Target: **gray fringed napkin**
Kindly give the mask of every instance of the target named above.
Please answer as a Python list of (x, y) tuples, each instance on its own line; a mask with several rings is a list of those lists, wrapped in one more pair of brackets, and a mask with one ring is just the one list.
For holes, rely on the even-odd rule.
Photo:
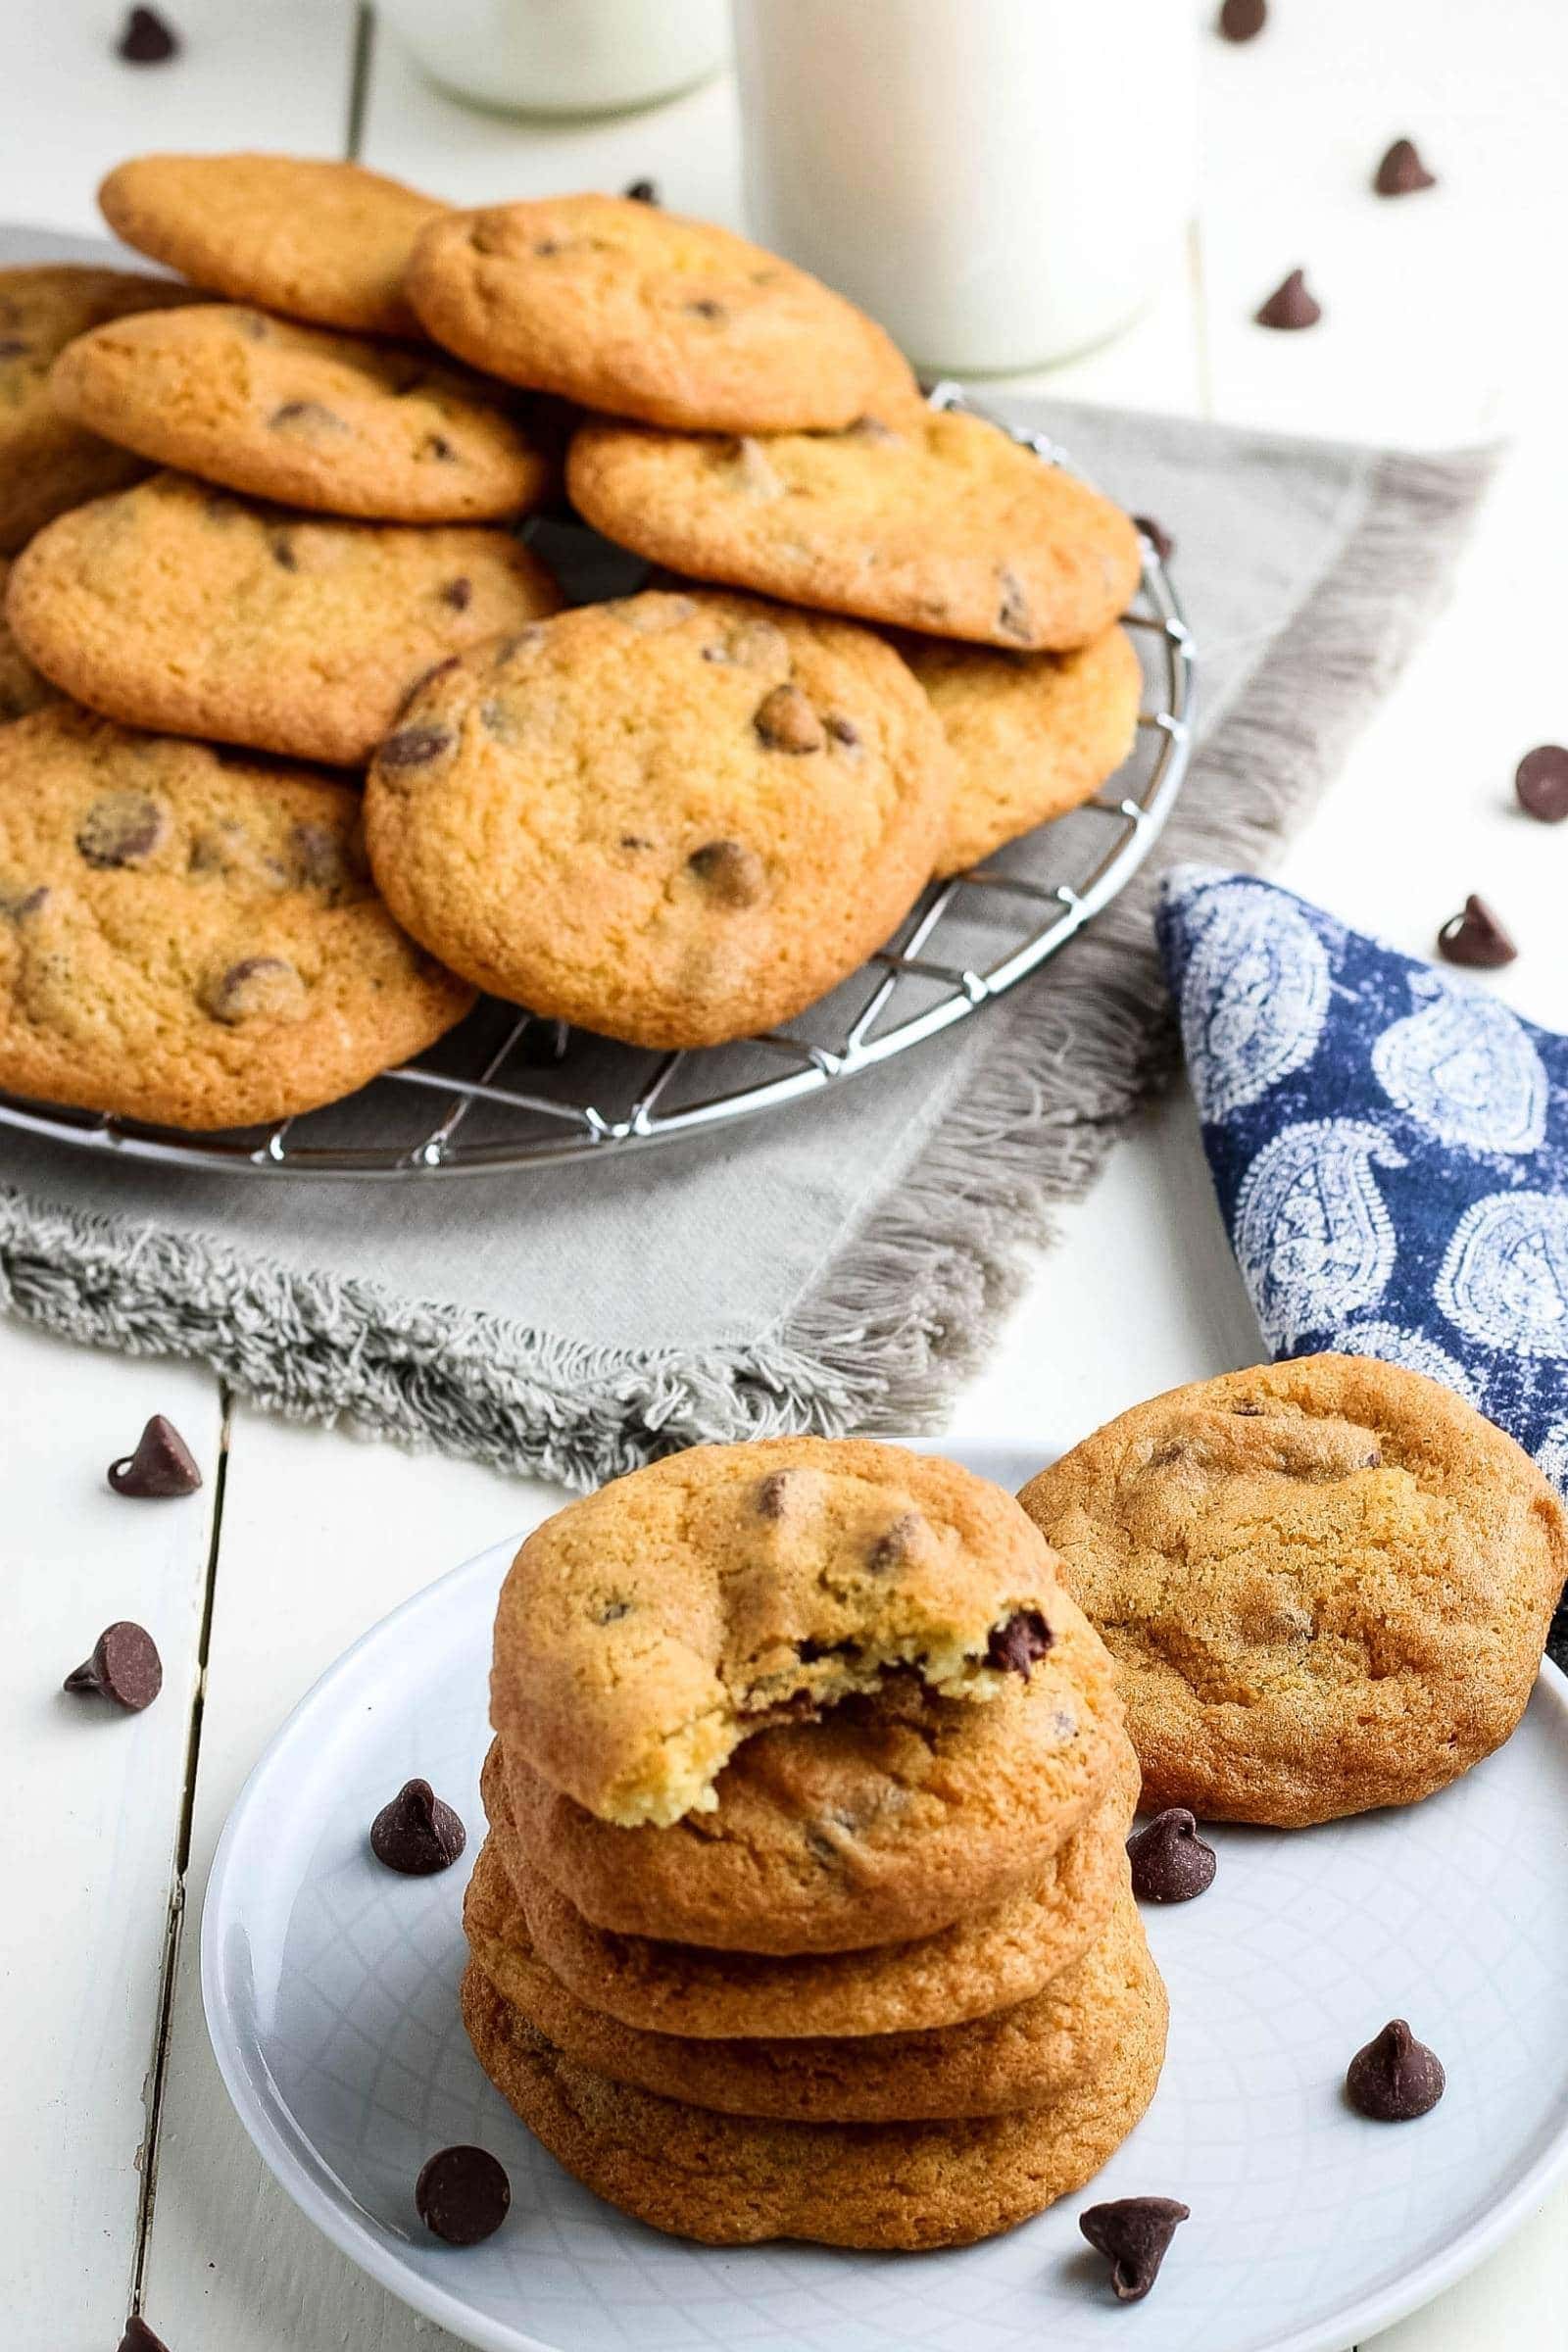
[(1169, 1038), (1152, 917), (1158, 869), (1177, 858), (1251, 868), (1265, 865), (1393, 678), (1438, 598), (1493, 465), (1487, 452), (1426, 459), (1146, 416), (1013, 401), (1009, 414), (1052, 432), (1112, 496), (1162, 522), (1180, 543), (1172, 567), (1201, 657), (1201, 733), (1192, 771), (1158, 853), (1105, 914), (1011, 1000), (840, 1091), (696, 1141), (618, 1159), (470, 1179), (364, 1184), (209, 1177), (139, 1166), (0, 1131), (0, 1305), (91, 1345), (199, 1358), (259, 1404), (583, 1485), (678, 1445), (793, 1430), (909, 1429), (929, 1420), (981, 1349), (1048, 1232), (1051, 1206), (1088, 1189), (1123, 1120), (1168, 1060)]

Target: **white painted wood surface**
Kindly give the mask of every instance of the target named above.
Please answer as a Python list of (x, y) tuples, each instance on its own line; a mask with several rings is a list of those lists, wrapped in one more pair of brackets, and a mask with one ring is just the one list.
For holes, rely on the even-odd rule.
[[(10, 1630), (0, 1670), (0, 1761), (13, 1793), (11, 1900), (0, 1912), (0, 1988), (9, 2030), (0, 2085), (0, 2190), (8, 2340), (24, 2352), (108, 2352), (133, 2292), (173, 2352), (402, 2352), (450, 2340), (394, 2304), (320, 2241), (266, 2177), (224, 2100), (205, 2042), (190, 1932), (220, 1821), (262, 1744), (330, 1657), (416, 1586), (547, 1507), (543, 1490), (225, 1409), (203, 1374), (77, 1351), (0, 1320), (0, 1433)], [(1567, 843), (1514, 813), (1508, 779), (1523, 748), (1568, 733), (1557, 584), (1567, 481), (1557, 415), (1568, 339), (1555, 300), (1568, 19), (1558, 0), (1514, 0), (1503, 19), (1479, 0), (1274, 0), (1274, 24), (1250, 48), (1204, 45), (1203, 189), (1190, 270), (1127, 338), (1046, 380), (1063, 394), (1418, 445), (1518, 435), (1451, 606), (1286, 862), (1286, 879), (1418, 953), (1471, 888), (1494, 900), (1525, 951), (1496, 985), (1535, 1017), (1568, 1026)], [(188, 40), (178, 65), (133, 74), (109, 55), (117, 10), (76, 0), (10, 0), (0, 92), (0, 218), (88, 229), (96, 179), (123, 153), (156, 145), (341, 152), (350, 133), (355, 12), (340, 0), (168, 0)], [(1188, 1105), (1178, 1100), (1140, 1123), (1089, 1201), (1063, 1215), (1060, 1240), (953, 1426), (1053, 1451), (1142, 1394), (1254, 1356), (1257, 1339), (1217, 1223)], [(550, 131), (469, 114), (429, 90), (387, 39), (378, 42), (360, 125), (365, 159), (462, 201), (657, 175), (672, 203), (730, 219), (738, 212), (734, 104), (722, 83), (647, 116)], [(1380, 2352), (1562, 2352), (1568, 2265), (1568, 2193), (1469, 2280), (1379, 2340)], [(147, 1716), (120, 1721), (56, 1694), (104, 1623), (124, 1614), (152, 1627), (166, 1658), (166, 1692)], [(107, 1494), (101, 1473), (155, 1408), (172, 1412), (200, 1455), (208, 1485), (187, 1502), (131, 1505)], [(1373, 204), (1364, 183), (1385, 144), (1402, 131), (1417, 137), (1445, 185), (1407, 204)], [(1267, 336), (1249, 323), (1255, 303), (1296, 264), (1306, 265), (1327, 316), (1311, 336)]]

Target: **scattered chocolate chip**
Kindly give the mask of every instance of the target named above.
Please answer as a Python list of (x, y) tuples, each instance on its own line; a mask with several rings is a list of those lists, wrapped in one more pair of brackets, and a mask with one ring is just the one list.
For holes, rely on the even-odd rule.
[(449, 726), (426, 722), (403, 729), (384, 739), (375, 757), (378, 766), (399, 770), (427, 764), (449, 754), (456, 744), (456, 735)]
[(822, 749), (825, 740), (822, 725), (804, 693), (795, 685), (786, 683), (773, 688), (757, 710), (754, 720), (756, 732), (766, 747), (791, 755), (808, 755)]
[(1292, 271), (1254, 314), (1255, 322), (1267, 328), (1290, 331), (1307, 328), (1318, 322), (1322, 316), (1321, 307), (1307, 289), (1303, 271), (1298, 269)]
[(166, 1416), (157, 1413), (148, 1420), (132, 1454), (111, 1462), (106, 1475), (113, 1492), (132, 1498), (167, 1498), (186, 1495), (198, 1490), (203, 1483), (200, 1469), (179, 1432)]
[(753, 905), (761, 897), (765, 886), (765, 868), (760, 855), (745, 844), (723, 839), (701, 847), (688, 858), (688, 867), (719, 903), (736, 906)]
[(1548, 744), (1540, 746), (1526, 754), (1519, 763), (1515, 776), (1515, 789), (1520, 806), (1528, 814), (1542, 822), (1558, 823), (1568, 819), (1568, 748)]
[(684, 306), (688, 313), (710, 322), (721, 322), (727, 316), (724, 305), (710, 297), (700, 297), (688, 301)]
[(828, 735), (843, 747), (851, 749), (859, 747), (861, 740), (860, 732), (854, 722), (844, 714), (836, 711), (827, 713), (824, 721)]
[(284, 534), (278, 533), (273, 536), (270, 544), (270, 551), (275, 563), (283, 569), (292, 572), (298, 570), (298, 559), (291, 540)]
[(166, 63), (178, 53), (180, 42), (172, 29), (157, 12), (145, 6), (137, 6), (129, 9), (116, 48), (116, 54), (123, 61), (138, 65)]
[(1171, 1807), (1160, 1812), (1127, 1839), (1133, 1890), (1139, 1898), (1159, 1903), (1185, 1902), (1202, 1893), (1211, 1886), (1218, 1864), (1214, 1849), (1199, 1837), (1195, 1815), (1185, 1808)]
[(474, 2145), (448, 2146), (427, 2160), (417, 2176), (414, 2197), (420, 2218), (434, 2234), (457, 2247), (475, 2244), (493, 2235), (506, 2218), (511, 2202), (510, 2180), (504, 2168), (489, 2152)]
[(1438, 934), (1438, 949), (1444, 957), (1454, 964), (1475, 968), (1500, 968), (1515, 959), (1518, 950), (1498, 919), (1483, 900), (1473, 894), (1467, 898), (1462, 912), (1447, 919)]
[(1175, 552), (1176, 541), (1155, 518), (1142, 514), (1136, 514), (1132, 518), (1137, 528), (1153, 548), (1156, 557), (1161, 564), (1167, 564)]
[(768, 1474), (760, 1481), (757, 1491), (756, 1503), (760, 1515), (766, 1520), (776, 1521), (784, 1517), (790, 1481), (789, 1471), (779, 1470)]
[(75, 1694), (102, 1694), (129, 1712), (141, 1712), (157, 1697), (162, 1686), (163, 1672), (158, 1650), (144, 1628), (130, 1621), (117, 1621), (102, 1632), (89, 1659), (67, 1676), (62, 1689)]
[(1396, 2018), (1354, 2055), (1346, 2074), (1346, 2091), (1351, 2105), (1367, 2119), (1388, 2122), (1414, 2120), (1433, 2109), (1445, 2093), (1446, 2072), (1433, 2050), (1415, 2039), (1406, 2021)]
[(19, 922), (37, 912), (47, 901), (50, 892), (45, 884), (26, 888), (0, 881), (0, 918)]
[(139, 2316), (133, 2315), (126, 2321), (124, 2331), (117, 2352), (168, 2352), (168, 2348)]
[(910, 1509), (896, 1518), (874, 1543), (868, 1556), (868, 1564), (873, 1573), (884, 1574), (901, 1564), (908, 1555), (920, 1532), (923, 1523), (919, 1511)]
[(75, 845), (83, 859), (94, 868), (104, 869), (138, 865), (154, 853), (167, 832), (166, 815), (158, 804), (142, 793), (119, 790), (102, 796), (90, 805), (75, 833)]
[(1026, 644), (1033, 641), (1033, 624), (1026, 594), (1021, 582), (1010, 568), (1004, 566), (999, 573), (999, 581), (1002, 592), (997, 613), (998, 625), (1009, 635)]
[(294, 965), (282, 956), (260, 955), (242, 958), (209, 977), (199, 992), (199, 1001), (210, 1016), (227, 1025), (236, 1026), (255, 1019), (293, 1020), (304, 1012), (307, 993), (304, 981)]
[(463, 1852), (466, 1842), (464, 1823), (452, 1808), (436, 1796), (427, 1781), (412, 1778), (375, 1816), (368, 1834), (373, 1855), (388, 1868), (403, 1875), (427, 1875), (447, 1869)]
[(1217, 21), (1217, 29), (1222, 37), (1234, 43), (1243, 43), (1256, 37), (1264, 28), (1266, 21), (1266, 0), (1224, 0)]
[(991, 1633), (986, 1653), (986, 1662), (999, 1671), (1013, 1671), (1027, 1680), (1033, 1663), (1053, 1647), (1054, 1636), (1045, 1618), (1038, 1610), (1023, 1608)]
[(442, 585), (440, 592), (442, 602), (454, 611), (461, 612), (466, 611), (471, 603), (473, 593), (471, 579), (461, 575)]
[(1164, 2197), (1145, 2196), (1111, 2200), (1087, 2209), (1080, 2217), (1080, 2230), (1089, 2243), (1111, 2263), (1111, 2286), (1117, 2299), (1126, 2303), (1144, 2298), (1153, 2284), (1177, 2228), (1190, 2217), (1190, 2207)]
[(654, 179), (645, 177), (632, 180), (624, 189), (624, 196), (629, 200), (657, 207), (661, 200), (658, 184)]
[(295, 399), (282, 404), (272, 412), (268, 420), (270, 427), (276, 428), (302, 426), (313, 431), (344, 431), (348, 429), (343, 420), (321, 403), (312, 399)]
[(1412, 141), (1402, 137), (1394, 142), (1383, 157), (1374, 175), (1373, 188), (1382, 197), (1396, 197), (1421, 191), (1437, 184), (1436, 176), (1428, 171)]

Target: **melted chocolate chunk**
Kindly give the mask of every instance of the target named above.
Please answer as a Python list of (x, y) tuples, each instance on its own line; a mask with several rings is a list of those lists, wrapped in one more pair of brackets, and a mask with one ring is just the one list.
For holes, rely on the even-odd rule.
[(417, 2176), (415, 2191), (416, 2210), (431, 2232), (454, 2246), (471, 2246), (491, 2236), (505, 2221), (511, 2202), (511, 2184), (504, 2167), (487, 2151), (469, 2144), (445, 2148), (428, 2159)]
[(1036, 1609), (1023, 1609), (1016, 1612), (1003, 1625), (993, 1630), (987, 1645), (986, 1662), (998, 1671), (1013, 1671), (1027, 1681), (1034, 1662), (1049, 1651), (1054, 1642), (1054, 1636), (1044, 1616)]
[(148, 1420), (133, 1452), (109, 1464), (107, 1480), (114, 1493), (132, 1498), (165, 1498), (184, 1496), (198, 1490), (203, 1483), (200, 1469), (179, 1432), (166, 1416), (157, 1413)]
[(1173, 1807), (1159, 1813), (1127, 1839), (1133, 1891), (1141, 1899), (1161, 1903), (1185, 1902), (1204, 1892), (1212, 1883), (1218, 1866), (1214, 1849), (1199, 1837), (1194, 1814), (1185, 1808)]
[(75, 834), (75, 846), (86, 863), (98, 870), (139, 865), (156, 851), (167, 831), (166, 817), (160, 806), (146, 795), (133, 791), (116, 791), (102, 796), (89, 806)]
[(200, 993), (200, 1003), (213, 1019), (233, 1027), (255, 1019), (297, 1019), (304, 1011), (307, 994), (304, 982), (295, 966), (285, 958), (267, 954), (243, 957), (208, 979)]
[(428, 1875), (447, 1869), (463, 1852), (466, 1842), (465, 1826), (453, 1808), (435, 1795), (428, 1782), (412, 1778), (375, 1816), (368, 1834), (373, 1855), (388, 1868), (403, 1875)]
[(1445, 2070), (1433, 2051), (1415, 2039), (1405, 2020), (1396, 2018), (1354, 2055), (1346, 2074), (1346, 2091), (1350, 2104), (1370, 2120), (1393, 2122), (1414, 2120), (1429, 2112), (1442, 2098), (1446, 2085)]
[(1128, 2302), (1142, 2299), (1152, 2287), (1177, 2228), (1190, 2217), (1190, 2208), (1177, 2201), (1154, 2195), (1113, 2200), (1089, 2208), (1080, 2217), (1080, 2230), (1089, 2243), (1111, 2263), (1111, 2286), (1118, 2301)]
[(88, 1659), (67, 1676), (62, 1688), (73, 1694), (101, 1694), (128, 1712), (141, 1712), (155, 1700), (162, 1687), (163, 1671), (157, 1647), (144, 1628), (130, 1621), (117, 1621), (105, 1629)]

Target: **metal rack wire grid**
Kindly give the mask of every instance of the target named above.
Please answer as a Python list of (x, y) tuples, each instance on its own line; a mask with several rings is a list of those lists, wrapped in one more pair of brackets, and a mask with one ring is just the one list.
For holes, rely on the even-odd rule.
[[(1125, 619), (1143, 658), (1145, 687), (1134, 753), (1096, 798), (961, 874), (931, 885), (885, 947), (826, 1000), (781, 1029), (731, 1044), (652, 1055), (488, 1000), (426, 1054), (382, 1075), (346, 1102), (257, 1129), (193, 1135), (0, 1094), (0, 1126), (135, 1159), (178, 1167), (300, 1179), (429, 1178), (511, 1170), (647, 1148), (775, 1110), (853, 1080), (994, 1005), (1061, 951), (1122, 890), (1151, 851), (1187, 775), (1195, 702), (1195, 648), (1159, 554), (1145, 535), (1142, 590)], [(991, 417), (1047, 464), (1070, 465), (1067, 453), (1045, 436)], [(939, 384), (929, 395), (932, 407), (986, 415), (956, 384)]]

